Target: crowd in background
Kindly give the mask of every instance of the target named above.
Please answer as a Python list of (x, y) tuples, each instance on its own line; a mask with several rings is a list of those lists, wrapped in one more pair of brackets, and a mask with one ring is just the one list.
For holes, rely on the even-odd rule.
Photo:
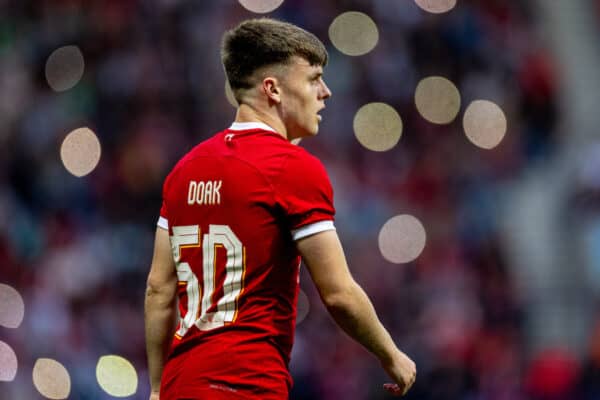
[[(535, 9), (527, 1), (463, 0), (449, 14), (426, 14), (411, 1), (371, 0), (287, 0), (271, 15), (297, 24), (315, 33), (327, 46), (331, 57), (324, 76), (332, 91), (318, 137), (300, 143), (324, 162), (334, 186), (337, 226), (353, 274), (372, 299), (381, 318), (396, 341), (418, 364), (417, 382), (406, 399), (567, 399), (600, 396), (596, 369), (583, 367), (577, 359), (556, 349), (540, 358), (528, 351), (523, 321), (525, 306), (506, 262), (498, 231), (499, 208), (503, 190), (531, 165), (552, 155), (560, 112), (557, 99), (560, 81), (550, 53), (537, 32)], [(235, 111), (224, 97), (225, 80), (219, 57), (220, 38), (224, 30), (253, 15), (234, 1), (49, 0), (24, 2), (0, 1), (0, 281), (16, 288), (25, 300), (25, 319), (19, 329), (0, 329), (0, 339), (16, 350), (20, 370), (14, 382), (0, 382), (0, 398), (36, 398), (29, 371), (39, 356), (58, 359), (72, 375), (71, 399), (107, 398), (96, 382), (95, 367), (99, 356), (115, 353), (130, 360), (139, 372), (140, 386), (135, 398), (144, 399), (148, 394), (143, 331), (143, 297), (161, 199), (161, 183), (179, 157), (197, 143), (231, 124)], [(292, 400), (383, 399), (386, 377), (376, 360), (342, 333), (325, 311), (305, 271), (300, 280), (312, 308), (298, 327), (291, 368), (295, 382)], [(452, 80), (461, 92), (463, 108), (474, 99), (494, 100), (505, 112), (509, 129), (502, 143), (493, 150), (478, 149), (464, 137), (460, 114), (450, 125), (433, 125), (420, 116), (414, 105), (414, 90), (420, 79), (437, 74)], [(386, 102), (400, 113), (405, 128), (399, 144), (388, 152), (371, 152), (360, 145), (352, 132), (352, 116), (364, 103)], [(380, 227), (397, 214), (411, 214), (421, 220), (428, 234), (424, 251), (413, 263), (393, 265), (383, 258), (376, 243)], [(350, 10), (368, 13), (379, 26), (379, 42), (371, 53), (351, 58), (337, 51), (328, 39), (328, 26), (338, 14)], [(87, 125), (97, 133), (103, 148), (100, 164), (90, 175), (80, 179), (68, 174), (59, 157), (60, 144), (69, 131)], [(57, 47), (77, 45), (86, 59), (83, 79), (69, 91), (55, 92), (49, 86), (44, 75), (45, 61)], [(600, 361), (600, 345), (596, 343), (593, 355)]]

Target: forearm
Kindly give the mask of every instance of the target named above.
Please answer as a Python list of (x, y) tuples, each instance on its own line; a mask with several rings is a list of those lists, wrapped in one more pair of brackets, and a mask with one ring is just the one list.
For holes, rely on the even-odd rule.
[(366, 294), (358, 284), (353, 284), (348, 292), (335, 297), (329, 301), (325, 302), (328, 310), (338, 325), (349, 335), (377, 357), (380, 361), (385, 362), (394, 357), (395, 353), (399, 351), (388, 332), (378, 318), (375, 310), (371, 302)]
[(174, 329), (176, 316), (175, 301), (167, 296), (148, 288), (146, 292), (145, 303), (145, 331), (146, 347), (150, 382), (152, 391), (158, 391), (160, 387), (160, 381)]

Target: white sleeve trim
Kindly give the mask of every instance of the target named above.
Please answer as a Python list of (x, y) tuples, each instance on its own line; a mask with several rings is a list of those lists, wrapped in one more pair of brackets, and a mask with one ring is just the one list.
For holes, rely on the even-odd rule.
[(325, 231), (332, 230), (336, 229), (332, 220), (324, 220), (307, 225), (295, 230), (291, 230), (293, 240), (297, 240)]
[(160, 216), (157, 222), (157, 226), (166, 230), (170, 229), (169, 228), (168, 220), (165, 218), (161, 216)]

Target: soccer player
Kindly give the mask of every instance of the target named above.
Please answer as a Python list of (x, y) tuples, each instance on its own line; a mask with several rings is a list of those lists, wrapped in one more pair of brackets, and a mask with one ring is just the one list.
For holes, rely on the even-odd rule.
[(294, 336), (300, 262), (302, 258), (328, 310), (341, 328), (375, 355), (394, 382), (383, 386), (392, 394), (402, 395), (410, 388), (416, 377), (415, 363), (397, 348), (387, 331), (380, 322), (368, 297), (351, 276), (334, 225), (333, 193), (327, 174), (320, 161), (303, 149), (290, 143), (292, 139), (316, 136), (325, 100), (332, 95), (321, 76), (328, 57), (324, 45), (312, 34), (292, 24), (264, 18), (245, 21), (223, 35), (222, 60), (228, 80), (239, 104), (235, 120), (230, 127), (199, 144), (180, 160), (166, 179), (151, 268), (148, 278), (145, 302), (146, 339), (152, 399), (246, 399), (287, 400), (291, 382), (288, 366)]

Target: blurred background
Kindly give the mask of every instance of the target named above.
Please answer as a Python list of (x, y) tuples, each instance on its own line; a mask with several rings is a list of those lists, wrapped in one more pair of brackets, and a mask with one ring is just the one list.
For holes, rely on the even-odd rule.
[[(219, 52), (221, 34), (245, 18), (267, 15), (293, 22), (315, 33), (326, 45), (331, 58), (323, 76), (332, 90), (318, 137), (299, 143), (322, 160), (334, 185), (337, 227), (355, 278), (364, 287), (396, 342), (418, 364), (417, 382), (406, 399), (600, 399), (600, 114), (597, 110), (600, 98), (600, 1), (594, 0), (239, 0), (54, 0), (22, 1), (0, 0), (0, 399), (146, 399), (149, 393), (143, 334), (143, 299), (164, 178), (179, 158), (200, 141), (231, 124), (236, 110), (227, 99)], [(299, 322), (291, 366), (295, 383), (291, 400), (387, 399), (381, 385), (387, 380), (376, 359), (344, 335), (329, 318), (307, 274), (302, 272)]]

